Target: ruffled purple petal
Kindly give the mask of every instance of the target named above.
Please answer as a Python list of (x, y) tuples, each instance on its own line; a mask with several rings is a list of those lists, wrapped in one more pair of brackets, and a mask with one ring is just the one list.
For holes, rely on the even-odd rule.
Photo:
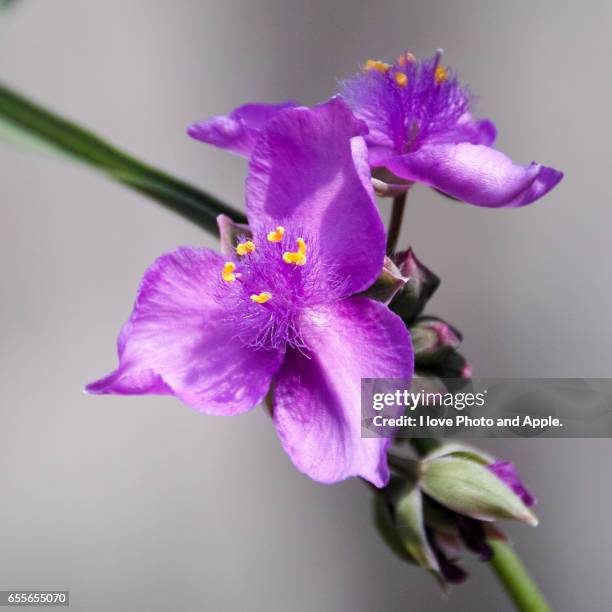
[(282, 110), (298, 105), (293, 101), (287, 101), (279, 104), (273, 104), (253, 103), (244, 105), (237, 108), (228, 115), (221, 115), (213, 117), (206, 121), (197, 122), (189, 126), (187, 132), (193, 138), (245, 157), (250, 155), (256, 143), (258, 137), (265, 124)]
[(393, 158), (387, 162), (387, 167), (393, 172), (404, 179), (425, 183), (453, 197), (471, 204), (488, 207), (520, 207), (531, 203), (544, 195), (559, 183), (563, 176), (561, 172), (541, 165), (534, 162), (527, 166), (516, 165), (504, 154), (487, 146), (460, 143), (458, 144), (439, 144), (425, 146), (415, 152)]
[(86, 391), (96, 394), (171, 394), (197, 410), (208, 414), (231, 415), (249, 410), (260, 402), (268, 391), (271, 378), (281, 364), (283, 354), (279, 351), (246, 347), (234, 337), (232, 330), (224, 320), (225, 307), (219, 302), (219, 276), (225, 259), (208, 249), (182, 248), (174, 252), (160, 256), (144, 275), (132, 315), (121, 331), (118, 341), (119, 367), (113, 373), (87, 386)]
[(383, 264), (385, 245), (384, 228), (377, 209), (371, 181), (366, 145), (361, 136), (366, 130), (365, 124), (355, 118), (343, 100), (338, 97), (312, 109), (302, 108), (288, 109), (267, 124), (252, 155), (247, 183), (247, 209), (250, 225), (257, 240), (265, 240), (265, 235), (279, 225), (287, 231), (284, 247), (294, 251), (297, 236), (317, 241), (317, 264), (323, 272), (321, 283), (343, 284), (345, 296), (366, 289), (377, 277)]
[(536, 498), (532, 496), (523, 484), (514, 466), (511, 462), (498, 460), (488, 466), (489, 470), (491, 471), (501, 480), (516, 493), (527, 507), (535, 506), (536, 502)]
[(326, 309), (313, 310), (306, 315), (302, 331), (308, 349), (289, 349), (282, 368), (274, 380), (274, 421), (283, 446), (298, 469), (319, 482), (333, 483), (351, 476), (361, 476), (380, 488), (389, 480), (386, 452), (391, 440), (383, 438), (361, 438), (360, 379), (368, 377), (411, 378), (413, 371), (413, 355), (409, 335), (402, 321), (382, 304), (363, 298), (346, 299)]

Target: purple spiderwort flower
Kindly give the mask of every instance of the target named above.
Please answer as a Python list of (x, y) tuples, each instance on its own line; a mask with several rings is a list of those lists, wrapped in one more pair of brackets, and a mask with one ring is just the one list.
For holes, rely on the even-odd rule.
[(272, 392), (274, 422), (283, 446), (298, 469), (321, 482), (332, 483), (351, 476), (361, 476), (380, 488), (389, 480), (386, 453), (390, 440), (360, 438), (360, 378), (365, 377), (410, 378), (414, 369), (410, 337), (401, 319), (381, 303), (353, 295), (370, 287), (382, 270), (385, 247), (384, 229), (375, 205), (363, 135), (368, 129), (338, 97), (316, 108), (287, 108), (261, 128), (250, 160), (246, 204), (252, 237), (245, 237), (231, 260), (206, 248), (183, 248), (161, 256), (144, 274), (132, 314), (118, 338), (119, 368), (86, 388), (91, 393), (174, 395), (188, 405), (208, 415), (235, 415), (251, 409)]
[(526, 166), (516, 165), (507, 156), (491, 147), (496, 137), (496, 127), (488, 120), (475, 120), (470, 112), (471, 96), (454, 74), (442, 66), (440, 50), (431, 58), (419, 61), (410, 53), (402, 54), (393, 65), (369, 59), (361, 72), (341, 84), (341, 92), (357, 116), (365, 121), (370, 129), (367, 139), (370, 152), (370, 162), (373, 167), (387, 170), (404, 181), (424, 183), (454, 198), (476, 205), (488, 207), (518, 207), (532, 203), (556, 186), (563, 176), (561, 172), (533, 162)]
[(513, 464), (509, 461), (498, 460), (487, 466), (491, 471), (510, 488), (514, 491), (514, 492), (523, 502), (528, 507), (534, 506), (537, 500), (526, 488), (522, 482)]
[[(442, 66), (439, 51), (433, 58), (418, 60), (408, 52), (400, 56), (394, 65), (368, 60), (360, 73), (341, 83), (341, 93), (357, 117), (365, 121), (369, 129), (366, 139), (369, 151), (369, 160), (375, 178), (382, 178), (386, 183), (380, 183), (391, 196), (409, 188), (415, 182), (424, 183), (458, 200), (485, 207), (520, 207), (534, 202), (556, 186), (563, 177), (561, 172), (534, 162), (525, 166), (514, 164), (511, 159), (491, 146), (496, 138), (496, 128), (491, 121), (474, 119), (470, 111), (471, 97), (467, 89), (461, 85), (454, 74)], [(259, 134), (268, 120), (295, 102), (285, 102), (280, 104), (250, 104), (239, 107), (228, 116), (219, 116), (189, 126), (188, 133), (194, 138), (247, 157), (252, 153)]]

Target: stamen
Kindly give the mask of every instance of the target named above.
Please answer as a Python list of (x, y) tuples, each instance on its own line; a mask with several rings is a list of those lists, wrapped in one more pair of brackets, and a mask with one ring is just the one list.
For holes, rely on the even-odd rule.
[(299, 266), (303, 266), (306, 262), (307, 258), (306, 257), (306, 244), (302, 237), (297, 239), (298, 250), (295, 252), (290, 252), (288, 251), (283, 254), (283, 261), (288, 264), (294, 264)]
[(234, 282), (237, 278), (234, 272), (236, 268), (236, 264), (232, 262), (226, 262), (223, 267), (221, 274), (223, 280), (227, 282)]
[(285, 229), (281, 226), (277, 226), (275, 231), (272, 231), (267, 234), (267, 240), (271, 242), (279, 242), (282, 240), (284, 233)]
[(406, 53), (399, 56), (396, 61), (398, 65), (403, 67), (404, 66), (408, 64), (412, 64), (416, 62), (416, 58), (412, 53), (408, 52), (406, 52)]
[(395, 75), (395, 80), (397, 84), (401, 87), (406, 87), (408, 83), (408, 79), (407, 75), (402, 72), (397, 72)]
[(240, 256), (243, 256), (256, 250), (255, 244), (249, 240), (244, 242), (237, 245), (235, 249), (237, 254)]
[(447, 72), (445, 68), (440, 64), (438, 64), (436, 68), (434, 76), (435, 82), (438, 86), (439, 85), (445, 81), (447, 77)]
[(250, 297), (251, 300), (259, 304), (263, 304), (270, 300), (272, 298), (272, 294), (269, 292), (262, 292), (258, 294), (252, 294)]
[(388, 63), (376, 60), (368, 59), (363, 66), (363, 70), (368, 71), (375, 70), (383, 74), (387, 73), (391, 67)]

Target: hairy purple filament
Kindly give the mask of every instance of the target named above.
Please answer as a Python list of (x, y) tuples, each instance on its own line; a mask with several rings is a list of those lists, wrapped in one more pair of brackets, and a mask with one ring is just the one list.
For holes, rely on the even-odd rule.
[[(471, 96), (467, 88), (461, 86), (454, 73), (450, 73), (440, 65), (441, 52), (438, 52), (433, 58), (418, 61), (409, 53), (400, 56), (394, 65), (388, 65), (381, 62), (373, 62), (371, 67), (367, 63), (361, 74), (342, 82), (342, 93), (370, 126), (386, 122), (386, 140), (393, 139), (382, 144), (391, 145), (398, 154), (408, 153), (416, 150), (425, 142), (445, 142), (448, 138), (448, 134), (460, 128), (469, 111)], [(385, 138), (382, 133), (372, 135), (374, 140)]]

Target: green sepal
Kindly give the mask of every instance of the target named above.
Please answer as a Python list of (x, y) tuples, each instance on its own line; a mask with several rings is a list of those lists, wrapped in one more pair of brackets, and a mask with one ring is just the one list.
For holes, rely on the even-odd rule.
[(535, 526), (539, 523), (535, 516), (516, 494), (485, 466), (474, 461), (460, 457), (446, 456), (422, 461), (422, 469), (421, 486), (424, 492), (440, 504), (454, 511), (479, 520), (490, 521), (498, 519), (512, 519)]
[(430, 366), (442, 363), (449, 354), (460, 346), (462, 340), (462, 336), (459, 331), (439, 318), (427, 316), (418, 318), (409, 326), (415, 358), (415, 365), (419, 367)]
[(379, 493), (374, 496), (373, 503), (374, 521), (377, 529), (380, 535), (387, 545), (395, 555), (405, 562), (415, 565), (416, 561), (405, 548), (400, 537), (397, 529), (393, 521), (391, 508), (385, 496)]
[(423, 459), (429, 461), (443, 457), (449, 456), (465, 458), (486, 466), (494, 463), (496, 458), (482, 450), (467, 444), (460, 442), (442, 442), (438, 447), (427, 454)]
[(382, 270), (373, 285), (363, 292), (357, 295), (362, 297), (366, 297), (370, 299), (388, 304), (393, 298), (404, 286), (408, 280), (401, 273), (397, 267), (389, 257), (385, 256)]
[(407, 485), (402, 490), (395, 507), (395, 520), (399, 536), (404, 547), (420, 566), (426, 570), (440, 574), (440, 567), (433, 551), (427, 539), (423, 514), (423, 499), (422, 494), (417, 484)]
[(252, 239), (252, 232), (250, 228), (247, 224), (239, 223), (234, 222), (231, 218), (223, 214), (217, 217), (217, 223), (219, 231), (220, 247), (221, 252), (226, 255), (235, 255), (235, 249), (239, 242), (244, 239)]
[(390, 309), (400, 316), (404, 321), (408, 323), (421, 313), (427, 303), (440, 284), (440, 279), (417, 259), (410, 247), (407, 251), (397, 253), (394, 257), (394, 261), (402, 276), (408, 279), (404, 286), (396, 295), (390, 304)]

